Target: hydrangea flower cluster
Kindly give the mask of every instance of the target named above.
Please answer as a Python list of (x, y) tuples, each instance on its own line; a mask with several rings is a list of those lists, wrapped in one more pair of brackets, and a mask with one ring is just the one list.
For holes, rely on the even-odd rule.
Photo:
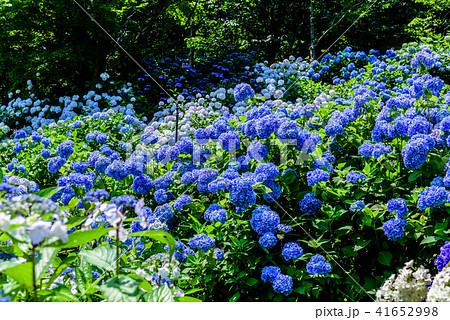
[(309, 274), (314, 275), (325, 275), (331, 272), (331, 264), (326, 262), (324, 257), (321, 255), (317, 254), (312, 257), (311, 258), (306, 267)]
[(412, 260), (405, 264), (405, 265), (399, 272), (397, 276), (394, 274), (390, 277), (376, 293), (376, 298), (377, 302), (418, 302), (423, 301), (427, 298), (428, 289), (427, 287), (432, 283), (431, 276), (428, 270), (421, 266), (415, 270), (413, 266), (414, 261)]

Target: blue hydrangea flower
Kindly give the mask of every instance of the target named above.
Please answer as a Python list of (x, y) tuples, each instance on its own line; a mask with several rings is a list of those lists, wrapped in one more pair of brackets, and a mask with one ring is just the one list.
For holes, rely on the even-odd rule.
[(261, 279), (262, 281), (271, 283), (275, 280), (277, 276), (281, 274), (281, 272), (280, 268), (273, 266), (267, 266), (262, 269)]
[(303, 255), (303, 250), (297, 243), (291, 242), (285, 244), (282, 250), (282, 254), (285, 260), (297, 259), (298, 258)]
[(181, 211), (183, 208), (185, 206), (192, 202), (192, 198), (188, 195), (184, 194), (177, 198), (177, 200), (175, 201), (173, 206), (176, 210)]
[(218, 248), (214, 248), (214, 252), (215, 258), (217, 261), (221, 261), (223, 259), (224, 255), (224, 251), (222, 249)]
[(26, 147), (19, 142), (18, 142), (14, 145), (13, 150), (13, 152), (17, 153), (15, 154), (20, 154), (25, 148)]
[(74, 162), (76, 163), (72, 163), (72, 170), (73, 170), (77, 173), (84, 173), (88, 168), (88, 163), (86, 162)]
[(395, 241), (404, 237), (405, 232), (407, 224), (406, 220), (402, 218), (394, 218), (387, 221), (383, 224), (383, 229), (385, 233), (389, 240), (394, 241)]
[(229, 195), (231, 203), (236, 206), (237, 210), (241, 212), (250, 206), (254, 205), (256, 202), (256, 195), (253, 189), (253, 184), (251, 180), (243, 178), (237, 178), (231, 182), (230, 187), (229, 186), (230, 191)]
[(366, 180), (366, 176), (362, 174), (357, 172), (352, 171), (347, 174), (346, 178), (348, 182), (358, 184)]
[(299, 204), (300, 210), (301, 212), (310, 215), (315, 215), (322, 205), (321, 201), (315, 198), (315, 194), (313, 193), (306, 193), (304, 197), (300, 202)]
[(247, 99), (251, 99), (254, 97), (255, 93), (255, 92), (251, 87), (250, 85), (245, 83), (240, 83), (242, 84), (238, 84), (234, 89), (234, 98), (236, 102), (244, 101)]
[(68, 159), (70, 156), (74, 151), (74, 142), (71, 140), (67, 140), (62, 143), (58, 145), (57, 150), (58, 153), (61, 158)]
[(313, 168), (316, 169), (320, 169), (323, 167), (327, 168), (331, 175), (333, 172), (333, 167), (329, 161), (324, 157), (322, 157), (317, 159), (316, 159), (313, 164)]
[(169, 204), (164, 204), (157, 207), (156, 207), (153, 213), (154, 216), (163, 221), (166, 221), (172, 219), (174, 213), (171, 205)]
[(260, 235), (263, 235), (267, 233), (271, 233), (275, 234), (277, 231), (277, 227), (280, 223), (280, 218), (278, 214), (270, 209), (270, 207), (262, 205), (253, 210), (251, 221), (250, 221), (252, 229)]
[(430, 186), (445, 187), (444, 180), (444, 178), (440, 176), (439, 176), (435, 178), (434, 178), (430, 184)]
[(42, 149), (41, 154), (42, 157), (47, 159), (48, 158), (52, 157), (51, 156), (51, 151), (48, 149)]
[(164, 189), (167, 190), (173, 182), (175, 173), (174, 171), (169, 171), (161, 177), (155, 179), (154, 184), (156, 190)]
[(222, 174), (222, 178), (226, 179), (231, 181), (232, 180), (239, 178), (239, 173), (234, 169), (228, 168), (230, 169), (225, 170)]
[(291, 276), (279, 274), (275, 279), (273, 282), (273, 290), (277, 293), (287, 296), (292, 292), (293, 282)]
[(221, 207), (220, 205), (213, 203), (208, 208), (205, 212), (204, 215), (205, 220), (209, 222), (214, 223), (215, 220), (221, 223), (222, 224), (226, 222), (227, 216), (226, 210)]
[(373, 159), (377, 159), (382, 156), (380, 155), (387, 154), (388, 154), (392, 152), (392, 148), (390, 146), (386, 146), (386, 145), (380, 142), (380, 143), (375, 144), (373, 149), (372, 156), (375, 158)]
[(448, 197), (448, 193), (445, 188), (441, 187), (432, 186), (424, 190), (420, 193), (417, 205), (421, 210), (425, 210), (427, 208), (439, 207), (440, 206), (447, 202)]
[(194, 146), (193, 140), (188, 137), (183, 137), (181, 140), (176, 143), (176, 147), (179, 151), (179, 152), (187, 155), (192, 153)]
[(203, 233), (200, 233), (195, 236), (188, 241), (190, 247), (194, 248), (198, 248), (204, 253), (208, 252), (215, 244), (215, 239), (211, 237), (207, 236)]
[(102, 144), (106, 143), (108, 136), (106, 134), (102, 133), (101, 133), (97, 135), (96, 140), (98, 143)]
[(308, 186), (313, 186), (318, 183), (320, 182), (324, 182), (328, 181), (330, 177), (330, 173), (326, 171), (320, 169), (316, 169), (308, 172), (307, 175)]
[(99, 156), (96, 162), (95, 163), (95, 170), (99, 173), (105, 173), (106, 168), (111, 164), (111, 160), (108, 158), (104, 156)]
[(220, 142), (223, 149), (227, 151), (232, 152), (238, 150), (240, 147), (240, 140), (238, 132), (234, 131), (227, 131), (229, 132), (222, 133), (219, 137), (219, 142)]
[(405, 217), (408, 211), (405, 200), (402, 198), (396, 198), (388, 201), (387, 206), (387, 210), (392, 213), (393, 213), (398, 217), (402, 218)]
[(263, 161), (266, 156), (268, 152), (268, 147), (260, 142), (259, 140), (255, 140), (248, 146), (247, 150), (249, 157), (258, 161)]
[(255, 170), (254, 174), (255, 176), (255, 180), (258, 182), (276, 181), (275, 180), (279, 174), (279, 170), (278, 166), (277, 166), (272, 163), (260, 163)]
[(85, 201), (92, 202), (100, 202), (110, 197), (110, 194), (104, 190), (102, 189), (98, 190), (94, 190), (87, 192), (84, 198)]
[(450, 242), (448, 241), (447, 241), (444, 246), (441, 247), (439, 256), (437, 258), (434, 262), (440, 272), (450, 261)]
[(56, 173), (58, 171), (63, 167), (67, 160), (61, 157), (57, 156), (57, 157), (52, 158), (48, 164), (48, 171), (52, 174)]
[(325, 134), (332, 137), (342, 134), (344, 130), (344, 128), (340, 122), (334, 119), (330, 119), (330, 120), (328, 123), (325, 127)]
[(137, 202), (134, 196), (123, 195), (121, 196), (115, 197), (111, 199), (111, 203), (115, 204), (120, 207), (133, 207), (135, 206)]
[(144, 195), (149, 193), (150, 190), (153, 189), (154, 185), (155, 185), (153, 181), (148, 175), (144, 174), (141, 175), (136, 177), (135, 178), (131, 187), (133, 191), (135, 193)]
[(281, 124), (277, 131), (277, 136), (279, 140), (283, 143), (292, 141), (296, 141), (299, 135), (299, 126), (297, 122), (295, 121), (286, 121)]
[(325, 151), (327, 152), (324, 152), (322, 156), (328, 160), (328, 162), (332, 164), (335, 163), (336, 159), (332, 154), (330, 151)]
[[(125, 163), (119, 160), (115, 160), (109, 165), (108, 165), (105, 171), (105, 175), (117, 181), (121, 181), (127, 177), (129, 175), (128, 168), (125, 164)], [(133, 185), (132, 187), (133, 191), (137, 193), (133, 188)]]
[(277, 226), (278, 232), (283, 233), (288, 233), (294, 230), (293, 229), (291, 226), (289, 226), (284, 224), (280, 224)]
[(315, 256), (311, 257), (310, 261), (307, 264), (307, 270), (309, 274), (314, 275), (325, 275), (330, 273), (331, 271), (331, 265), (325, 261), (325, 259), (322, 255), (316, 254)]
[(212, 132), (213, 131), (206, 129), (202, 128), (198, 128), (200, 129), (197, 129), (194, 135), (195, 135), (196, 142), (200, 144), (204, 144), (208, 142), (211, 136)]
[(154, 193), (154, 197), (155, 201), (159, 204), (162, 204), (168, 201), (169, 197), (168, 193), (163, 189), (159, 189)]
[(350, 205), (350, 211), (355, 212), (360, 211), (358, 210), (363, 210), (365, 208), (365, 204), (363, 200), (358, 200), (356, 201)]
[(27, 135), (25, 131), (21, 129), (20, 129), (14, 132), (14, 139), (23, 139), (27, 137)]
[(159, 139), (157, 135), (152, 132), (147, 132), (143, 134), (140, 139), (146, 146), (155, 144), (157, 143)]
[(267, 233), (265, 234), (259, 238), (259, 244), (263, 247), (269, 249), (275, 246), (277, 242), (277, 240), (276, 236), (272, 233)]

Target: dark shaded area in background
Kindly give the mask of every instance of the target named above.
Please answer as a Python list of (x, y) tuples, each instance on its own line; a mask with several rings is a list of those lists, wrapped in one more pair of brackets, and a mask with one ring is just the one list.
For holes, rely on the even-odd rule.
[[(404, 43), (429, 34), (445, 34), (449, 26), (449, 10), (445, 0), (437, 4), (430, 0), (398, 0), (373, 2), (348, 0), (299, 1), (295, 0), (252, 0), (244, 1), (210, 0), (187, 1), (177, 0), (78, 0), (80, 4), (137, 60), (154, 59), (154, 69), (165, 69), (157, 62), (166, 57), (176, 58), (194, 68), (205, 61), (205, 57), (212, 56), (218, 61), (234, 52), (247, 53), (253, 51), (255, 61), (275, 61), (286, 58), (290, 55), (308, 57), (313, 43), (317, 57), (331, 45), (351, 24), (373, 4), (370, 10), (339, 40), (331, 51), (348, 46), (356, 50), (368, 50), (372, 48), (383, 50), (400, 47)], [(29, 78), (35, 86), (34, 92), (46, 97), (86, 93), (87, 87), (93, 87), (103, 71), (111, 71), (116, 79), (134, 83), (144, 74), (117, 46), (72, 0), (6, 0), (0, 7), (0, 98), (3, 103), (7, 102), (7, 93), (13, 90), (24, 89)], [(158, 93), (152, 91), (152, 95), (146, 94), (147, 98)], [(311, 20), (314, 28), (311, 34)]]

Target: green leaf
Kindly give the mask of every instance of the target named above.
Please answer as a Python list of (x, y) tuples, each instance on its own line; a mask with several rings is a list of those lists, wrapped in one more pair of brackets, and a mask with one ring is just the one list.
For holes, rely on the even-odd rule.
[(287, 171), (282, 177), (283, 181), (287, 184), (290, 184), (294, 182), (296, 178), (296, 175), (294, 171)]
[(98, 240), (99, 239), (110, 231), (115, 229), (113, 228), (108, 228), (106, 229), (97, 229), (91, 230), (79, 231), (69, 234), (68, 240), (65, 244), (60, 240), (42, 245), (45, 247), (59, 247), (65, 249), (77, 247), (83, 244), (88, 243), (94, 240)]
[(115, 247), (109, 244), (107, 245), (99, 246), (92, 250), (83, 250), (78, 254), (82, 257), (89, 263), (106, 271), (113, 271), (115, 266), (116, 256)]
[(63, 299), (62, 301), (78, 301), (78, 298), (74, 295), (71, 292), (66, 286), (62, 285), (59, 285), (55, 288), (51, 290), (55, 292), (55, 295)]
[(371, 241), (372, 243), (372, 240), (368, 239), (370, 240), (366, 240), (360, 241), (355, 245), (354, 250), (357, 251), (361, 250), (362, 249), (367, 246)]
[(57, 192), (63, 188), (61, 187), (51, 187), (39, 191), (35, 193), (37, 195), (44, 198), (48, 198), (55, 194)]
[(2, 271), (2, 273), (6, 274), (7, 275), (20, 284), (29, 289), (33, 288), (32, 267), (32, 263), (30, 262), (26, 262), (28, 263), (23, 263), (9, 268)]
[(420, 177), (422, 173), (421, 171), (416, 171), (412, 173), (408, 178), (408, 182), (410, 182), (414, 181)]
[(247, 278), (249, 279), (245, 279), (244, 282), (246, 284), (249, 286), (253, 286), (258, 283), (258, 280), (254, 278)]
[(48, 270), (50, 265), (53, 261), (57, 254), (59, 250), (58, 248), (49, 247), (47, 248), (42, 248), (39, 250), (38, 257), (37, 257), (35, 269), (36, 273), (36, 281), (39, 281), (44, 275)]
[(253, 189), (256, 190), (258, 190), (261, 194), (265, 195), (264, 194), (272, 193), (272, 189), (271, 189), (263, 184), (264, 183), (260, 182), (253, 185)]
[(105, 284), (100, 286), (100, 290), (107, 301), (112, 302), (136, 302), (139, 297), (139, 285), (141, 281), (124, 275), (120, 275), (112, 278), (108, 280)]
[(75, 198), (72, 198), (67, 206), (61, 207), (61, 210), (66, 210), (75, 208), (78, 204), (79, 200), (77, 197), (73, 197)]
[(76, 258), (75, 254), (64, 259), (54, 272), (51, 277), (49, 281), (49, 285), (53, 284), (54, 281), (59, 277), (61, 273), (69, 267), (70, 263), (76, 259), (77, 257)]
[(202, 300), (196, 298), (185, 296), (183, 297), (175, 297), (174, 300), (176, 302), (202, 302)]
[(423, 244), (428, 244), (437, 242), (440, 238), (435, 236), (431, 236), (424, 238), (421, 242), (420, 244), (422, 245)]
[(236, 302), (240, 297), (240, 293), (238, 293), (240, 292), (236, 293), (228, 300), (231, 302)]
[(391, 252), (387, 251), (383, 251), (378, 255), (377, 260), (383, 265), (390, 266), (390, 262), (393, 256), (392, 256)]
[(162, 231), (142, 231), (144, 232), (139, 232), (130, 234), (129, 237), (147, 237), (161, 242), (169, 245), (169, 254), (171, 258), (175, 250), (175, 240), (172, 235), (166, 232)]
[(77, 216), (69, 218), (67, 224), (66, 223), (67, 229), (72, 229), (70, 228), (75, 227), (81, 224), (85, 221), (87, 217)]
[(154, 290), (147, 295), (146, 300), (148, 302), (173, 302), (174, 300), (173, 295), (171, 291), (168, 287), (167, 284), (163, 284), (165, 285), (159, 287), (155, 290)]

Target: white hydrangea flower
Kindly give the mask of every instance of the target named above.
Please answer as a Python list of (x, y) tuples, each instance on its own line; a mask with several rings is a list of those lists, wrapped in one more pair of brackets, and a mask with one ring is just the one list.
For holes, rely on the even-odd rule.
[(441, 270), (436, 276), (430, 289), (427, 295), (427, 302), (439, 302), (450, 301), (450, 264), (449, 264)]
[(393, 274), (376, 293), (376, 299), (380, 302), (419, 302), (424, 301), (427, 296), (428, 288), (427, 288), (431, 283), (431, 276), (428, 269), (425, 269), (422, 265), (414, 271), (413, 266), (414, 260), (410, 260), (399, 272), (397, 278), (395, 274)]
[(30, 226), (29, 231), (29, 236), (33, 245), (36, 245), (42, 242), (44, 239), (49, 237), (51, 233), (51, 222), (47, 221), (37, 221)]

